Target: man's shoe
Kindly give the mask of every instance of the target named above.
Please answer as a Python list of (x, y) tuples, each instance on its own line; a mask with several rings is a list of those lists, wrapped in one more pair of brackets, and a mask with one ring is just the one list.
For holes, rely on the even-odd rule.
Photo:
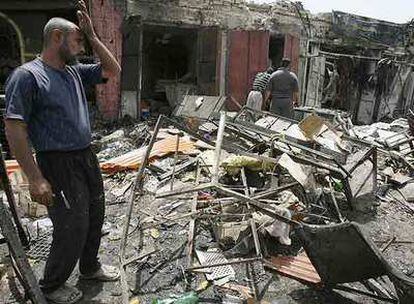
[(82, 274), (80, 275), (80, 279), (85, 280), (94, 280), (104, 282), (116, 281), (118, 280), (120, 276), (119, 269), (113, 266), (107, 265), (101, 265), (100, 269), (94, 273), (89, 275)]
[(48, 293), (44, 293), (45, 298), (50, 302), (52, 303), (59, 304), (73, 304), (77, 302), (81, 299), (83, 295), (82, 291), (81, 291), (75, 287), (67, 284), (64, 284), (56, 290), (52, 292)]

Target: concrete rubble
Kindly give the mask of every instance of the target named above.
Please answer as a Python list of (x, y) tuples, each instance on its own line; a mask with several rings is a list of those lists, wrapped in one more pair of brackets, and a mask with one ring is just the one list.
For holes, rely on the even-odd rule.
[[(292, 121), (269, 113), (243, 108), (239, 113), (221, 112), (213, 108), (203, 119), (192, 116), (159, 117), (158, 121), (131, 122), (109, 130), (96, 131), (94, 143), (105, 179), (107, 209), (101, 249), (102, 260), (121, 265), (122, 281), (103, 286), (79, 285), (85, 293), (84, 303), (305, 303), (373, 303), (379, 300), (396, 303), (414, 303), (414, 241), (411, 233), (414, 212), (413, 159), (412, 137), (406, 120), (399, 119), (391, 123), (377, 123), (367, 126), (356, 126), (334, 123), (339, 119), (325, 119), (312, 110), (300, 121)], [(35, 273), (40, 275), (50, 245), (52, 228), (45, 214), (28, 209), (24, 176), (14, 163), (7, 162), (8, 168), (23, 222), (30, 237), (29, 258)], [(12, 273), (2, 271), (3, 303), (19, 303), (19, 288)]]

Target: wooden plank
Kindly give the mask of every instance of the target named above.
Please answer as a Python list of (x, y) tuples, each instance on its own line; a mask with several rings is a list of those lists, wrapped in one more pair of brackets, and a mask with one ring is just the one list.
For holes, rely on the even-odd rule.
[(284, 276), (289, 277), (304, 283), (313, 285), (314, 284), (318, 286), (322, 284), (321, 279), (319, 275), (309, 259), (305, 253), (301, 253), (300, 255), (296, 256), (275, 256), (271, 257), (271, 261), (267, 261), (266, 266), (276, 271), (280, 274)]

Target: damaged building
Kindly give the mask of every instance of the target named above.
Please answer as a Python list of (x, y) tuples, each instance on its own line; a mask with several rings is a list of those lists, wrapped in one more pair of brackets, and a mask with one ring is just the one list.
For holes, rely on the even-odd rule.
[(311, 106), (338, 109), (351, 113), (354, 123), (368, 124), (376, 121), (389, 120), (406, 115), (413, 102), (412, 79), (412, 51), (410, 33), (410, 24), (397, 24), (349, 14), (337, 11), (333, 11), (330, 15), (331, 21), (331, 29), (310, 51), (309, 57), (308, 84), (306, 92), (305, 104)]
[[(412, 304), (414, 300), (414, 241), (412, 235), (414, 220), (414, 127), (405, 117), (413, 103), (412, 55), (414, 51), (414, 25), (392, 23), (337, 11), (313, 16), (300, 2), (279, 1), (269, 5), (260, 5), (241, 0), (92, 0), (87, 2), (96, 32), (122, 66), (122, 74), (105, 85), (87, 88), (87, 100), (94, 125), (91, 146), (102, 174), (105, 209), (104, 225), (100, 231), (99, 257), (103, 264), (119, 267), (120, 281), (98, 283), (80, 279), (80, 271), (77, 266), (67, 282), (83, 292), (79, 303), (163, 304), (168, 303), (262, 303), (308, 304), (391, 303)], [(51, 249), (54, 229), (46, 207), (32, 200), (29, 182), (17, 160), (0, 158), (0, 303), (47, 304), (38, 282)], [(76, 22), (76, 0), (2, 0), (0, 4), (0, 42), (7, 47), (0, 49), (0, 90), (12, 69), (37, 56), (42, 47), (41, 29), (50, 17), (57, 15)], [(244, 106), (255, 75), (271, 66), (278, 67), (284, 56), (292, 60), (291, 70), (298, 74), (300, 103), (292, 119)], [(67, 212), (80, 201), (78, 191), (61, 191), (61, 202)], [(79, 60), (86, 63), (96, 60), (88, 46)]]
[[(299, 56), (300, 46), (301, 27), (294, 9), (275, 6), (249, 6), (243, 1), (128, 1), (111, 1), (90, 1), (90, 8), (96, 31), (122, 64), (123, 72), (120, 78), (107, 88), (103, 89), (97, 88), (96, 100), (103, 118), (114, 119), (127, 115), (137, 117), (141, 110), (149, 109), (154, 113), (170, 113), (185, 94), (212, 95), (228, 96), (227, 104), (229, 109), (239, 109), (238, 104), (243, 105), (255, 74), (264, 70), (272, 64), (277, 66), (284, 55), (293, 59), (293, 71), (299, 71), (300, 60)], [(75, 9), (72, 1), (59, 0), (51, 4), (40, 1), (20, 1), (1, 1), (0, 11), (10, 20), (16, 25), (12, 33), (23, 40), (13, 39), (21, 54), (13, 67), (33, 58), (41, 49), (41, 28), (50, 16), (60, 16), (73, 20), (75, 16)], [(33, 22), (19, 17), (29, 11), (32, 13)]]
[[(396, 24), (336, 11), (319, 15), (312, 15), (298, 2), (294, 3), (281, 1), (271, 5), (259, 5), (236, 0), (208, 1), (187, 0), (171, 1), (108, 0), (104, 1), (90, 1), (89, 6), (97, 33), (122, 64), (122, 75), (104, 88), (98, 87), (90, 99), (100, 117), (107, 120), (114, 120), (126, 115), (134, 117), (171, 113), (177, 104), (181, 103), (184, 95), (202, 95), (225, 96), (227, 109), (234, 112), (244, 105), (255, 75), (270, 66), (279, 67), (282, 57), (289, 57), (292, 61), (291, 69), (298, 75), (300, 86), (300, 102), (302, 106), (318, 107), (342, 110), (350, 113), (354, 123), (366, 123), (403, 116), (411, 106), (413, 94), (411, 68), (413, 26), (409, 24)], [(74, 21), (75, 13), (74, 1), (64, 0), (55, 1), (51, 4), (41, 0), (31, 1), (3, 1), (0, 5), (3, 39), (7, 39), (9, 47), (2, 50), (1, 83), (14, 67), (34, 57), (41, 49), (40, 29), (50, 16), (62, 16)], [(32, 12), (30, 20), (20, 17), (28, 11)]]
[[(161, 107), (166, 109), (160, 113), (170, 113), (175, 105), (181, 102), (184, 95), (218, 95), (227, 97), (227, 109), (236, 110), (244, 103), (256, 73), (264, 70), (271, 65), (278, 66), (283, 56), (291, 57), (293, 61), (293, 70), (298, 71), (301, 27), (294, 12), (279, 7), (263, 6), (247, 6), (244, 1), (183, 1), (173, 2), (129, 1), (127, 7), (127, 17), (124, 27), (122, 98), (122, 111), (128, 111), (128, 105), (135, 105), (135, 100), (139, 99), (138, 106), (156, 113)], [(140, 110), (130, 109), (132, 114)], [(271, 22), (272, 17), (278, 21)], [(270, 29), (270, 23), (274, 28)]]
[[(43, 43), (42, 30), (47, 21), (53, 17), (61, 17), (77, 23), (76, 10), (76, 1), (66, 0), (47, 1), (43, 0), (27, 1), (28, 0), (6, 1), (0, 3), (0, 37), (2, 47), (0, 51), (0, 95), (4, 94), (4, 87), (7, 77), (14, 68), (24, 63), (33, 59), (41, 52)], [(116, 113), (119, 101), (117, 85), (119, 79), (110, 80), (110, 86), (105, 88), (98, 86), (95, 88), (86, 88), (92, 118), (113, 119), (117, 117)], [(89, 1), (89, 9), (94, 12), (95, 25), (98, 26), (100, 19), (105, 18), (110, 15), (114, 25), (112, 30), (107, 25), (108, 34), (101, 34), (103, 40), (120, 62), (121, 58), (121, 50), (115, 48), (115, 39), (119, 40), (121, 46), (122, 44), (122, 35), (117, 36), (116, 32), (120, 32), (120, 27), (123, 14), (119, 13), (119, 21), (116, 20), (116, 11), (106, 0), (102, 4), (109, 6), (104, 10), (99, 1), (99, 6), (95, 10), (95, 5), (98, 5), (98, 1)], [(79, 61), (83, 63), (90, 63), (94, 61), (94, 57), (90, 50), (90, 46), (86, 45), (86, 53), (79, 57)]]

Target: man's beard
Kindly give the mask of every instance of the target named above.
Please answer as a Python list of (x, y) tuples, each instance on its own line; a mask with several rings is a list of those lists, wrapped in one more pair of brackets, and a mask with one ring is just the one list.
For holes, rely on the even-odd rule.
[(76, 55), (71, 54), (68, 44), (66, 36), (63, 42), (59, 49), (59, 54), (62, 60), (63, 61), (64, 61), (66, 65), (73, 65), (78, 63), (78, 60)]

